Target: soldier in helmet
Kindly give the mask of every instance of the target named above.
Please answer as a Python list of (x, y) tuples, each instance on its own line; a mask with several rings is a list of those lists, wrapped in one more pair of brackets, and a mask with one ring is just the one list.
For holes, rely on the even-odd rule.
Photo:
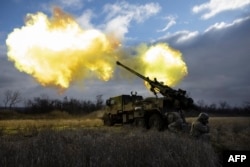
[(186, 121), (183, 114), (181, 110), (178, 112), (171, 112), (167, 113), (168, 128), (170, 131), (175, 132), (183, 130), (186, 125)]
[(209, 140), (210, 138), (208, 132), (209, 134), (209, 130), (208, 121), (209, 117), (207, 113), (202, 113), (204, 112), (200, 113), (197, 119), (192, 123), (191, 128), (190, 135), (196, 138), (200, 138), (205, 140)]

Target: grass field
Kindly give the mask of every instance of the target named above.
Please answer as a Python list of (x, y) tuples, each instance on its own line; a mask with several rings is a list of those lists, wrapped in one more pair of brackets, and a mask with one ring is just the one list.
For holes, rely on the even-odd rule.
[[(209, 121), (210, 130), (211, 142), (220, 149), (235, 150), (250, 150), (250, 117), (211, 117)], [(193, 118), (187, 118), (188, 123), (189, 122), (193, 122), (191, 121), (195, 119)]]
[[(171, 167), (183, 166), (187, 167), (192, 166), (196, 167), (205, 166), (220, 166), (221, 162), (220, 158), (222, 150), (250, 150), (250, 117), (211, 117), (209, 124), (211, 128), (211, 142), (205, 142), (191, 138), (187, 133), (172, 133), (166, 130), (162, 132), (133, 127), (129, 125), (124, 126), (104, 127), (102, 122), (98, 117), (100, 113), (93, 113), (87, 116), (74, 116), (59, 112), (54, 112), (46, 115), (23, 115), (4, 113), (0, 116), (0, 166), (173, 166)], [(187, 120), (190, 124), (195, 118), (187, 118)]]

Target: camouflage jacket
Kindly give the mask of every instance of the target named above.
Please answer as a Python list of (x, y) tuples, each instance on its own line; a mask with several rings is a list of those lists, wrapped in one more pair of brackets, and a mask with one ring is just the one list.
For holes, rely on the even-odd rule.
[(167, 115), (167, 118), (168, 124), (178, 121), (181, 119), (181, 115), (177, 112), (171, 112), (167, 113), (166, 117)]
[(209, 127), (208, 125), (204, 125), (204, 124), (197, 120), (193, 122), (191, 128), (191, 132), (190, 132), (192, 136), (196, 137), (200, 137), (202, 135), (206, 133), (209, 133)]

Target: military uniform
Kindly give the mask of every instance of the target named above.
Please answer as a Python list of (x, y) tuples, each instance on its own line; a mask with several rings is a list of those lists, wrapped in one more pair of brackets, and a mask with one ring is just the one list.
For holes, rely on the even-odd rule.
[(182, 129), (183, 121), (182, 117), (181, 117), (180, 113), (176, 112), (171, 112), (167, 114), (168, 128), (170, 131), (174, 132), (178, 131)]
[(208, 120), (209, 118), (208, 114), (204, 113), (200, 113), (197, 119), (198, 120), (196, 120), (192, 123), (191, 128), (190, 135), (196, 138), (200, 138), (205, 140), (209, 140), (210, 139), (209, 132)]

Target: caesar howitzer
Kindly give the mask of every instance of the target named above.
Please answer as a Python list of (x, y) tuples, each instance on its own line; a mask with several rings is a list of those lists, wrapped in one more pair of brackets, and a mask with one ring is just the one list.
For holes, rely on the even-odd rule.
[[(152, 91), (155, 95), (159, 93), (163, 95), (163, 97), (150, 97), (144, 98), (136, 93), (131, 92), (131, 95), (127, 94), (124, 94), (112, 97), (106, 100), (106, 105), (104, 109), (105, 110), (103, 118), (104, 125), (111, 126), (115, 124), (132, 124), (136, 126), (139, 126), (161, 130), (172, 123), (180, 117), (185, 123), (185, 119), (181, 111), (184, 110), (194, 101), (186, 96), (186, 91), (182, 90), (175, 90), (168, 86), (161, 83), (156, 80), (158, 79), (151, 80), (147, 77), (146, 77), (117, 61), (116, 63), (145, 81), (150, 85)], [(181, 128), (182, 126), (182, 121), (178, 121), (178, 127)], [(176, 117), (181, 114), (182, 116)], [(175, 113), (175, 116), (172, 114)]]
[(117, 60), (116, 64), (124, 68), (137, 76), (147, 82), (150, 86), (151, 87), (150, 89), (157, 97), (157, 92), (158, 92), (165, 97), (171, 99), (178, 99), (180, 103), (179, 106), (181, 108), (185, 108), (192, 103), (193, 103), (193, 100), (191, 98), (187, 97), (186, 92), (185, 90), (179, 89), (177, 90), (173, 89), (167, 85), (165, 85), (158, 81), (157, 80), (155, 77), (154, 80), (149, 79), (149, 77), (146, 77), (128, 67), (124, 65), (118, 61)]

